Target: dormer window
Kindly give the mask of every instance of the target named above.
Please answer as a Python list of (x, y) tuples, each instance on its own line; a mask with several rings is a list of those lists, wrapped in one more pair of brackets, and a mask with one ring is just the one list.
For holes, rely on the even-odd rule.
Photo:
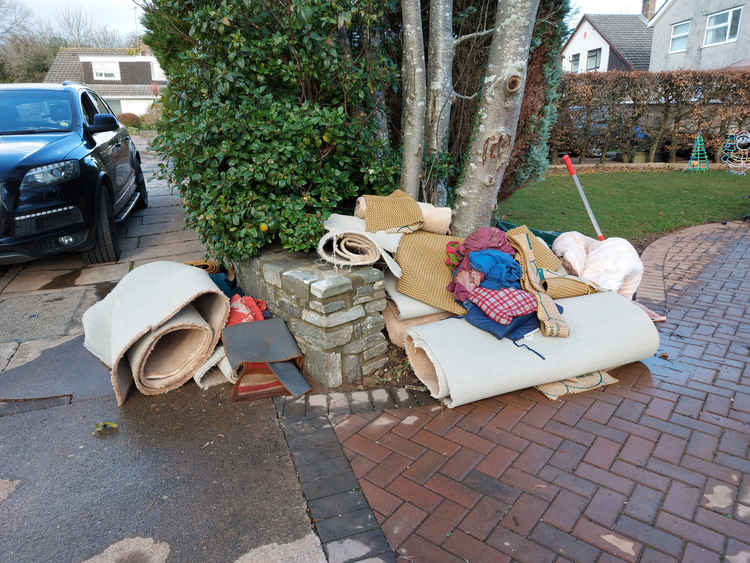
[(101, 61), (92, 62), (93, 77), (95, 81), (121, 81), (119, 63), (117, 62)]

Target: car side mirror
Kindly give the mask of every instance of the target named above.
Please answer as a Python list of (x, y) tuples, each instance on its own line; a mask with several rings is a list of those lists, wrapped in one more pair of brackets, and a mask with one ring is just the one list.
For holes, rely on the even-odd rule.
[(110, 131), (115, 131), (120, 127), (114, 115), (110, 114), (96, 114), (92, 124), (88, 126), (89, 132), (93, 134)]

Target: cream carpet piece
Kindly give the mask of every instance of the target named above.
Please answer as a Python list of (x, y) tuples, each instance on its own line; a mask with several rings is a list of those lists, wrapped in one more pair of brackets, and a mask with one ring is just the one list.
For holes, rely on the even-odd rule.
[(387, 332), (391, 343), (403, 349), (405, 345), (405, 339), (407, 331), (412, 327), (436, 322), (454, 316), (450, 313), (440, 311), (432, 314), (405, 319), (399, 319), (398, 310), (392, 301), (388, 301), (383, 314)]
[(658, 332), (646, 314), (619, 294), (607, 292), (559, 300), (559, 304), (564, 308), (563, 318), (570, 328), (570, 336), (564, 339), (544, 336), (539, 332), (531, 333), (521, 341), (542, 355), (544, 359), (523, 348), (516, 347), (509, 339), (498, 340), (490, 334), (474, 327), (462, 319), (453, 318), (408, 329), (405, 343), (407, 355), (416, 375), (429, 390), (433, 397), (443, 400), (450, 408), (508, 392), (556, 381), (645, 359), (656, 352), (659, 342)]
[(336, 214), (332, 214), (324, 224), (327, 233), (322, 236), (318, 244), (317, 251), (322, 259), (336, 266), (354, 266), (371, 265), (383, 259), (389, 269), (397, 278), (402, 275), (400, 267), (391, 255), (397, 251), (400, 240), (403, 235), (399, 233), (389, 233), (382, 231), (374, 233), (366, 232), (365, 221), (357, 217)]
[(397, 281), (396, 277), (385, 271), (384, 280), (384, 286), (387, 295), (394, 305), (397, 311), (397, 315), (400, 320), (405, 320), (444, 312), (442, 310), (408, 296), (398, 291), (396, 287)]
[(236, 371), (232, 368), (223, 345), (218, 345), (209, 359), (196, 372), (192, 378), (201, 389), (206, 390), (214, 386), (227, 383), (235, 384), (239, 377)]
[(137, 268), (126, 275), (105, 298), (88, 309), (82, 317), (85, 335), (84, 346), (110, 368), (113, 387), (118, 405), (123, 405), (133, 383), (144, 394), (165, 393), (182, 385), (200, 369), (215, 349), (229, 314), (229, 301), (203, 270), (175, 262), (157, 261)]

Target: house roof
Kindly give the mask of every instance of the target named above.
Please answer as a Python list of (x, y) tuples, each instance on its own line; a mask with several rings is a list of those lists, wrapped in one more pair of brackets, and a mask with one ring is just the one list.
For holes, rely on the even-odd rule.
[(584, 21), (588, 21), (625, 63), (633, 70), (648, 70), (649, 67), (653, 30), (646, 26), (647, 21), (640, 14), (584, 14), (573, 32), (568, 38), (563, 47), (563, 52), (578, 31)]
[(633, 70), (648, 70), (650, 59), (653, 29), (648, 27), (645, 18), (639, 14), (585, 14), (583, 18), (589, 21), (590, 23)]
[(130, 50), (126, 48), (113, 48), (109, 49), (99, 48), (61, 48), (58, 52), (45, 78), (44, 82), (51, 82), (60, 83), (67, 80), (70, 81), (83, 82), (83, 72), (81, 63), (79, 59), (80, 56), (126, 56), (130, 54)]

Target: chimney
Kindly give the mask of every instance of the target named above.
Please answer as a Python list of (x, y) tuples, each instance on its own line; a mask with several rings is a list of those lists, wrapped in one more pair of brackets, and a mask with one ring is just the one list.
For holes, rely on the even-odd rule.
[(642, 0), (642, 14), (646, 20), (652, 19), (655, 13), (655, 0)]

